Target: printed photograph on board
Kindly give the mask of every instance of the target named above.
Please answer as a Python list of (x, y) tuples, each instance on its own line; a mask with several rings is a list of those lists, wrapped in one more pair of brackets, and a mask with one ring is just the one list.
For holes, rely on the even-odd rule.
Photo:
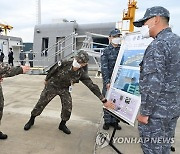
[(140, 76), (139, 70), (128, 69), (123, 67), (119, 67), (116, 77), (114, 81), (113, 88), (115, 88), (131, 94), (138, 96), (140, 95), (139, 88), (139, 74)]
[(139, 107), (140, 106), (140, 102), (137, 102), (137, 97), (133, 98), (134, 97), (131, 97), (125, 93), (119, 91), (115, 89), (111, 91), (110, 100), (115, 103), (115, 108), (113, 112), (114, 112), (114, 114), (118, 115), (122, 118), (125, 118), (129, 123), (133, 125), (132, 121), (134, 121), (136, 116), (134, 113)]
[(121, 60), (121, 63), (119, 64), (127, 66), (139, 67), (139, 65), (141, 62), (144, 54), (144, 50), (140, 50), (141, 49), (137, 50), (125, 50), (123, 56)]

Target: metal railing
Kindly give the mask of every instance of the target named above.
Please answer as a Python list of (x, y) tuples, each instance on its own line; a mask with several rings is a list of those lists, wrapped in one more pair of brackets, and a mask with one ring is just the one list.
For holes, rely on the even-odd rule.
[[(89, 32), (87, 35), (83, 35), (84, 40), (82, 46), (79, 50), (77, 50), (76, 45), (76, 39), (77, 39), (81, 36), (79, 36), (74, 32), (59, 41), (50, 47), (42, 51), (41, 54), (43, 53), (42, 57), (39, 59), (35, 58), (40, 56), (40, 53), (38, 52), (24, 52), (21, 54), (26, 54), (26, 59), (22, 60), (19, 60), (19, 62), (23, 62), (22, 61), (28, 65), (28, 64), (33, 66), (32, 70), (33, 69), (41, 70), (44, 72), (47, 70), (58, 61), (61, 60), (67, 60), (75, 55), (78, 51), (83, 50), (85, 51), (93, 58), (99, 72), (101, 66), (100, 62), (99, 58), (100, 60), (101, 53), (104, 48), (108, 46), (107, 44), (97, 43), (98, 42), (93, 42), (92, 35), (93, 34), (89, 35)], [(28, 56), (28, 54), (33, 54), (33, 58), (29, 59)], [(97, 47), (97, 45), (102, 46), (101, 48), (97, 48), (93, 47), (96, 45)], [(71, 51), (67, 54), (66, 50)], [(49, 53), (52, 53), (50, 56)], [(47, 55), (45, 54), (46, 52), (47, 54)], [(103, 37), (105, 36), (100, 36)]]
[[(58, 61), (61, 60), (69, 59), (70, 58), (76, 54), (76, 41), (75, 37), (76, 35), (74, 32), (59, 41), (50, 47), (46, 49), (41, 52), (41, 56), (42, 56), (41, 59), (39, 59), (35, 58), (40, 56), (40, 55), (37, 54), (40, 54), (39, 52), (24, 52), (19, 54), (25, 54), (26, 56), (26, 58), (23, 60), (20, 59), (18, 62), (24, 62), (25, 65), (31, 65), (31, 61), (33, 64), (33, 68), (30, 69), (44, 70), (42, 71), (44, 72)], [(68, 54), (64, 52), (68, 50), (68, 48), (71, 52)], [(29, 57), (28, 59), (30, 53), (31, 54), (34, 56), (30, 59)], [(50, 55), (47, 53), (53, 53)], [(68, 44), (67, 43), (67, 42), (72, 42)], [(46, 56), (45, 52), (46, 53), (48, 54)], [(42, 54), (43, 52), (43, 56)]]
[[(75, 37), (76, 35), (74, 31), (73, 33), (72, 33), (59, 41), (52, 46), (42, 51), (42, 53), (49, 52), (50, 54), (50, 51), (57, 51), (52, 54), (47, 56), (48, 57), (44, 56), (43, 55), (42, 59), (38, 60), (39, 64), (41, 64), (43, 68), (44, 66), (45, 70), (46, 68), (51, 66), (55, 63), (60, 60), (67, 59), (73, 55), (74, 55), (74, 51), (76, 50), (76, 44)], [(65, 55), (65, 50), (66, 52), (69, 48), (71, 51), (68, 55)], [(67, 43), (68, 41), (72, 42), (68, 44)], [(49, 65), (49, 62), (51, 62), (53, 63)]]
[[(107, 38), (109, 36), (101, 35), (102, 34), (87, 33), (85, 40), (84, 39), (83, 44), (81, 50), (87, 51), (86, 52), (90, 55), (88, 56), (92, 56), (94, 60), (94, 62), (95, 62), (98, 69), (99, 72), (101, 69), (100, 57), (103, 49), (109, 45), (95, 42), (94, 43), (92, 37), (93, 35)], [(94, 48), (94, 44), (95, 45), (104, 46), (100, 48)]]

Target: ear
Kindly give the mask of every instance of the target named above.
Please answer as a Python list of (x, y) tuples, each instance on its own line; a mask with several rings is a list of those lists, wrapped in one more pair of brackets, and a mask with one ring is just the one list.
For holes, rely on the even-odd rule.
[(112, 37), (108, 37), (109, 41), (110, 44), (112, 40)]
[(156, 19), (154, 19), (155, 21), (155, 25), (159, 24), (161, 20), (161, 18), (162, 17), (158, 16), (153, 17)]

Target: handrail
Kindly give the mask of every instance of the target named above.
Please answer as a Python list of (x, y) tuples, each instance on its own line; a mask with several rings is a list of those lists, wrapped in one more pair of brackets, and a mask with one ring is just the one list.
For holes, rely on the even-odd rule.
[(40, 63), (42, 64), (43, 62), (43, 66), (44, 68), (49, 67), (45, 65), (47, 64), (46, 62), (50, 61), (50, 59), (57, 57), (55, 56), (60, 56), (56, 58), (58, 59), (57, 60), (63, 59), (67, 57), (68, 56), (63, 57), (63, 55), (64, 51), (70, 48), (72, 48), (72, 52), (73, 52), (75, 44), (74, 42), (69, 44), (64, 47), (63, 48), (63, 44), (65, 44), (65, 42), (71, 39), (74, 39), (75, 34), (76, 35), (75, 32), (72, 33), (71, 34), (67, 36), (63, 39), (59, 41), (50, 47), (42, 51), (43, 52), (45, 53), (45, 51), (47, 52), (53, 50), (55, 48), (57, 48), (55, 53), (54, 53), (47, 57), (46, 56), (42, 57), (39, 61), (38, 59), (39, 65)]
[[(35, 67), (41, 69), (46, 70), (56, 63), (57, 61), (62, 60), (68, 59), (74, 56), (76, 52), (78, 52), (76, 48), (76, 39), (80, 37), (74, 32), (54, 44), (48, 48), (43, 50), (42, 53), (43, 53), (47, 52), (48, 55), (47, 56), (43, 55), (43, 57), (39, 59), (34, 58), (31, 60), (27, 58), (28, 59), (23, 60), (19, 60), (20, 63), (20, 61), (31, 62), (36, 62)], [(81, 47), (79, 50), (84, 50), (90, 55), (88, 56), (92, 56), (99, 69), (100, 65), (98, 61), (99, 61), (98, 59), (100, 58), (101, 52), (104, 48), (103, 47), (109, 46), (106, 44), (101, 43), (93, 42), (92, 36), (91, 38), (89, 35), (84, 35), (83, 37), (85, 38)], [(102, 47), (100, 48), (94, 48), (93, 45), (98, 45)], [(71, 48), (71, 52), (67, 54), (67, 53), (64, 52)], [(33, 55), (40, 54), (37, 52), (33, 52)], [(29, 52), (24, 52), (25, 54)], [(69, 41), (69, 44), (66, 43)], [(52, 54), (48, 54), (49, 53), (53, 53)], [(53, 51), (54, 52), (51, 52), (49, 51)], [(95, 35), (94, 33), (93, 35)]]

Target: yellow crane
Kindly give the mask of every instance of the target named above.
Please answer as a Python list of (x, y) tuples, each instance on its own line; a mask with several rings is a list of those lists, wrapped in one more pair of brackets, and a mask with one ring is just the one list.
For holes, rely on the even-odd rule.
[(0, 22), (0, 32), (4, 31), (5, 35), (7, 35), (7, 31), (12, 29), (14, 28), (10, 25)]
[(132, 32), (134, 31), (134, 27), (133, 23), (135, 19), (135, 12), (137, 8), (137, 1), (133, 0), (129, 0), (128, 5), (128, 10), (125, 11), (124, 9), (123, 14), (122, 22), (125, 20), (129, 20), (129, 30), (127, 31)]

